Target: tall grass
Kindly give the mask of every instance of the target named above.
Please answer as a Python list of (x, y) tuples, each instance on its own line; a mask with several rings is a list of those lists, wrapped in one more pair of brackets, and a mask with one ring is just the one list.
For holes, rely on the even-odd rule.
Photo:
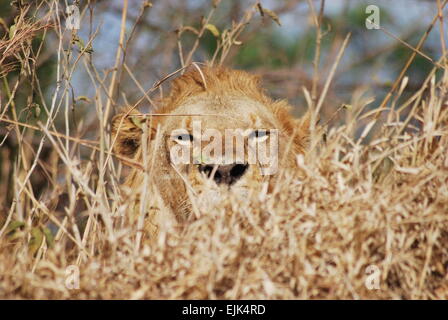
[[(346, 117), (345, 124), (331, 127), (327, 121), (313, 128), (309, 154), (297, 157), (297, 170), (280, 172), (281, 178), (272, 193), (254, 186), (247, 199), (225, 198), (211, 210), (200, 211), (181, 227), (173, 227), (170, 212), (160, 212), (163, 221), (160, 234), (156, 242), (141, 242), (141, 223), (130, 213), (137, 190), (123, 190), (119, 185), (132, 167), (149, 168), (151, 159), (142, 164), (129, 160), (119, 163), (111, 149), (110, 117), (119, 107), (117, 101), (122, 93), (119, 83), (123, 73), (130, 76), (143, 97), (133, 107), (144, 101), (153, 106), (156, 94), (163, 94), (162, 85), (191, 65), (195, 51), (206, 30), (214, 32), (211, 22), (218, 1), (214, 1), (210, 12), (197, 29), (184, 28), (177, 33), (192, 32), (196, 39), (187, 51), (179, 33), (178, 49), (181, 68), (163, 77), (152, 86), (140, 83), (126, 63), (127, 45), (133, 34), (126, 38), (127, 4), (124, 0), (121, 15), (121, 30), (114, 65), (109, 74), (101, 74), (92, 62), (91, 47), (95, 34), (85, 43), (64, 27), (59, 1), (42, 1), (34, 6), (20, 5), (14, 26), (0, 42), (1, 105), (0, 114), (0, 298), (57, 299), (63, 298), (86, 299), (98, 298), (151, 299), (373, 299), (448, 299), (448, 102), (447, 98), (448, 78), (445, 49), (419, 90), (406, 100), (400, 99), (408, 81), (406, 70), (421, 48), (414, 48), (408, 64), (379, 109), (367, 109), (370, 101), (354, 94), (352, 102), (334, 110)], [(316, 49), (313, 85), (303, 93), (317, 120), (348, 40), (347, 35), (327, 76), (319, 73), (319, 44)], [(222, 65), (248, 23), (259, 13), (276, 20), (276, 14), (256, 4), (248, 9), (240, 20), (221, 33), (213, 61)], [(36, 69), (43, 54), (44, 41), (56, 43), (57, 66), (50, 102), (45, 103)], [(71, 78), (77, 68), (84, 68), (95, 94), (92, 98), (71, 96)], [(96, 119), (75, 119), (72, 112), (76, 99), (86, 101), (95, 111)], [(147, 188), (140, 190), (147, 202), (144, 208), (160, 208), (160, 197), (148, 181)], [(320, 30), (324, 4), (317, 11), (308, 0), (314, 25)], [(24, 99), (18, 94), (26, 82), (34, 86), (23, 107)], [(44, 39), (36, 49), (30, 40), (39, 32)], [(147, 2), (142, 5), (141, 17), (152, 6)], [(447, 1), (436, 1), (441, 14)], [(359, 137), (356, 133), (360, 123), (366, 124)], [(434, 18), (432, 27), (443, 18), (442, 14)], [(84, 134), (95, 130), (95, 139)], [(319, 91), (318, 80), (322, 79), (323, 89)], [(323, 35), (317, 32), (317, 44)], [(86, 6), (81, 16), (89, 14)]]

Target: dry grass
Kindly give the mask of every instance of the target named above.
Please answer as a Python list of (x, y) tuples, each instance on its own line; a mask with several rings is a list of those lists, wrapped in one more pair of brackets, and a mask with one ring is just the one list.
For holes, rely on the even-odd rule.
[[(378, 117), (378, 110), (366, 111), (367, 100), (354, 97), (352, 104), (338, 110), (346, 115), (345, 125), (329, 128), (324, 125), (313, 131), (312, 148), (307, 156), (297, 158), (297, 171), (280, 173), (283, 178), (271, 194), (254, 187), (247, 200), (225, 199), (212, 210), (195, 215), (182, 229), (163, 228), (156, 243), (140, 243), (140, 230), (129, 214), (130, 198), (118, 188), (125, 168), (110, 153), (109, 116), (116, 104), (118, 72), (132, 73), (120, 59), (126, 52), (122, 35), (116, 57), (116, 68), (105, 79), (90, 62), (87, 43), (75, 57), (69, 57), (62, 41), (58, 45), (58, 70), (55, 90), (50, 105), (41, 106), (48, 120), (31, 125), (20, 122), (16, 112), (15, 95), (22, 81), (20, 77), (2, 83), (2, 91), (8, 99), (1, 104), (2, 133), (0, 191), (0, 298), (53, 299), (69, 298), (80, 299), (317, 299), (448, 299), (448, 72), (436, 81), (435, 72), (446, 63), (441, 58), (418, 92), (402, 105), (395, 105), (406, 84), (406, 77), (397, 82), (395, 95), (382, 106), (386, 117)], [(84, 128), (72, 127), (69, 109), (70, 78), (74, 69), (85, 67), (95, 88), (96, 126), (98, 141), (90, 142), (80, 138)], [(43, 1), (50, 13), (36, 22), (27, 22), (25, 34), (17, 32), (23, 39), (0, 41), (0, 51), (9, 46), (22, 67), (29, 63), (32, 70), (36, 60), (27, 37), (54, 22), (59, 39), (63, 39), (55, 1)], [(240, 22), (230, 27), (213, 59), (223, 62), (246, 23), (258, 9), (256, 5), (249, 9)], [(369, 290), (365, 283), (369, 279), (366, 269), (373, 265), (380, 271), (379, 290)], [(327, 90), (316, 97), (317, 84), (313, 84), (312, 95), (305, 89), (310, 108), (320, 110)], [(79, 288), (70, 288), (70, 266), (79, 266)], [(37, 192), (33, 178), (40, 174), (49, 184), (43, 193)], [(148, 187), (147, 208), (159, 206), (157, 194)], [(188, 65), (197, 46), (195, 41), (192, 50), (180, 55), (182, 63)], [(149, 95), (159, 90), (159, 82), (142, 94), (144, 100), (153, 103)], [(213, 12), (214, 8), (196, 34), (199, 41)], [(15, 147), (16, 157), (9, 163), (11, 150), (5, 147), (7, 141)], [(360, 138), (354, 139), (359, 123), (366, 124)], [(56, 116), (61, 116), (62, 128), (55, 125)], [(126, 24), (126, 5), (121, 24)], [(50, 154), (39, 160), (45, 149)], [(8, 202), (8, 192), (12, 193), (12, 201)], [(56, 234), (50, 236), (49, 225)], [(18, 21), (26, 22), (24, 14)]]

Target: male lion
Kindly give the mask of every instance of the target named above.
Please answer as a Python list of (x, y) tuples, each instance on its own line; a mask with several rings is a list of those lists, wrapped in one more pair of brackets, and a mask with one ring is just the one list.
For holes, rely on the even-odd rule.
[[(297, 154), (305, 152), (309, 136), (310, 113), (300, 119), (294, 119), (289, 113), (290, 106), (284, 101), (274, 101), (268, 97), (260, 87), (258, 78), (245, 72), (221, 68), (206, 67), (202, 69), (193, 68), (174, 80), (168, 97), (160, 101), (161, 106), (156, 114), (146, 116), (133, 112), (126, 112), (116, 115), (112, 121), (112, 138), (115, 153), (141, 163), (147, 170), (133, 169), (124, 184), (131, 189), (133, 194), (141, 194), (151, 186), (155, 186), (165, 208), (173, 212), (178, 221), (183, 221), (190, 216), (193, 207), (198, 210), (192, 203), (192, 197), (201, 195), (209, 199), (218, 198), (228, 193), (236, 193), (244, 196), (247, 188), (270, 180), (278, 168), (285, 168), (294, 166)], [(157, 230), (157, 221), (151, 218), (152, 229), (145, 224), (147, 230), (153, 232)], [(257, 158), (259, 149), (266, 151), (261, 159)], [(151, 181), (144, 179), (150, 175)]]

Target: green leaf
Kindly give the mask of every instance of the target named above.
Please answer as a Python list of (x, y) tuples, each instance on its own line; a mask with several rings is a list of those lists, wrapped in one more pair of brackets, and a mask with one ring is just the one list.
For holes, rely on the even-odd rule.
[(6, 230), (6, 234), (11, 234), (18, 230), (19, 229), (25, 226), (25, 223), (21, 221), (11, 221)]
[(79, 101), (81, 101), (89, 103), (92, 101), (86, 96), (79, 96), (74, 100)]
[(133, 124), (139, 128), (142, 129), (142, 122), (146, 119), (141, 119), (137, 117), (133, 116), (130, 117), (130, 118)]
[(216, 37), (219, 37), (220, 33), (218, 29), (215, 25), (211, 24), (206, 24), (205, 27), (208, 30)]
[(43, 227), (42, 230), (45, 237), (46, 243), (49, 248), (52, 248), (54, 244), (54, 237), (50, 229), (46, 227)]
[(36, 227), (31, 229), (31, 238), (28, 247), (29, 252), (31, 255), (35, 255), (41, 246), (44, 239), (44, 234), (40, 228), (39, 228)]
[(9, 37), (11, 40), (14, 36), (16, 31), (16, 26), (15, 24), (13, 25), (9, 28)]

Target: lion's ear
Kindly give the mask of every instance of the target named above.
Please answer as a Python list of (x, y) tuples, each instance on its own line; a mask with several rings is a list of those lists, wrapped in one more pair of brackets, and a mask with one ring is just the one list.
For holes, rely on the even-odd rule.
[(313, 111), (309, 110), (298, 120), (300, 121), (299, 126), (300, 124), (300, 130), (307, 133), (309, 136), (310, 132), (310, 127), (312, 115), (312, 112)]
[(308, 110), (301, 118), (296, 120), (296, 136), (295, 134), (296, 144), (303, 150), (301, 151), (305, 151), (309, 148), (310, 138), (310, 127), (312, 119), (312, 115), (311, 110)]
[[(137, 152), (140, 146), (143, 133), (143, 125), (145, 125), (145, 118), (139, 113), (130, 113), (122, 112), (112, 118), (111, 133), (112, 133), (111, 140), (113, 144), (113, 149), (114, 153), (130, 158), (133, 158)], [(150, 135), (153, 135), (150, 130)]]

